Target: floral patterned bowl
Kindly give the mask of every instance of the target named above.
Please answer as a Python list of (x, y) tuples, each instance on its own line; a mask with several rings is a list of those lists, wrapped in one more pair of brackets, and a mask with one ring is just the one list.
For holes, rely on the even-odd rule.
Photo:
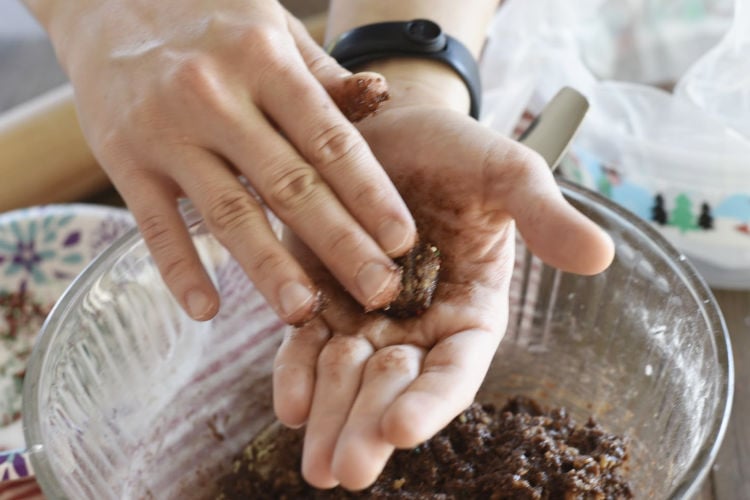
[(25, 477), (32, 473), (22, 453), (8, 452), (25, 447), (21, 423), (22, 385), (27, 361), (42, 323), (52, 306), (72, 281), (96, 255), (135, 225), (132, 217), (126, 209), (95, 205), (77, 204), (62, 204), (31, 207), (0, 214), (0, 482)]

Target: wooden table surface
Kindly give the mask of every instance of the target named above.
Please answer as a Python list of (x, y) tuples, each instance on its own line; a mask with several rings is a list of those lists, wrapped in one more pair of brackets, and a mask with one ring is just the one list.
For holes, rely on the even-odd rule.
[[(727, 500), (750, 499), (750, 385), (743, 382), (750, 379), (750, 291), (736, 291), (714, 290), (730, 331), (734, 356), (736, 382), (733, 412), (723, 444), (709, 478), (696, 498), (702, 500)], [(53, 53), (46, 40), (39, 35), (9, 36), (3, 32), (4, 26), (0, 21), (0, 113), (26, 100), (49, 90), (65, 81), (65, 76), (56, 64)], [(326, 0), (283, 1), (293, 11), (306, 15), (316, 13), (325, 8)], [(118, 198), (112, 191), (104, 191), (88, 201), (98, 201), (109, 202)], [(8, 15), (3, 11), (9, 7), (4, 0), (0, 6), (0, 19)]]

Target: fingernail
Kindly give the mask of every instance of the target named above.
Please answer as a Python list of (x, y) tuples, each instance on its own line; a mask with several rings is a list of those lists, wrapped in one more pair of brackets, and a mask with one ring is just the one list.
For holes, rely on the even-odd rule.
[[(356, 281), (361, 293), (366, 299), (365, 305), (368, 310), (372, 310), (389, 304), (398, 294), (400, 290), (400, 276), (395, 265), (388, 266), (378, 262), (371, 262), (362, 266), (356, 276)], [(386, 295), (383, 294), (389, 291), (390, 288), (394, 289)]]
[(315, 292), (309, 288), (298, 282), (294, 281), (286, 282), (280, 289), (279, 296), (281, 310), (283, 315), (288, 318), (293, 316), (299, 311), (310, 304), (315, 298)]
[(190, 316), (196, 319), (205, 319), (209, 316), (212, 304), (208, 296), (200, 290), (191, 290), (186, 297), (186, 305)]
[(381, 224), (377, 232), (378, 241), (385, 252), (391, 256), (398, 256), (409, 250), (413, 244), (413, 235), (409, 226), (398, 220), (390, 219)]

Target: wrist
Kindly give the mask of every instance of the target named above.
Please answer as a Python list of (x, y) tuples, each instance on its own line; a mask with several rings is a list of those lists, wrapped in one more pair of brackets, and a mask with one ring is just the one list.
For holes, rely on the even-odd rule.
[(75, 22), (83, 17), (87, 2), (83, 0), (76, 1), (72, 0), (61, 1), (57, 0), (22, 0), (27, 8), (43, 28), (47, 34), (62, 68), (67, 72), (67, 47), (73, 34), (79, 30)]
[[(446, 34), (436, 22), (425, 19), (416, 19), (408, 21), (397, 21), (373, 23), (358, 27), (344, 33), (328, 44), (327, 50), (342, 66), (350, 70), (365, 69), (383, 74), (389, 83), (389, 92), (397, 105), (431, 104), (462, 110), (468, 109), (471, 116), (478, 118), (481, 102), (481, 86), (475, 56), (462, 42)], [(469, 106), (464, 105), (468, 93)]]

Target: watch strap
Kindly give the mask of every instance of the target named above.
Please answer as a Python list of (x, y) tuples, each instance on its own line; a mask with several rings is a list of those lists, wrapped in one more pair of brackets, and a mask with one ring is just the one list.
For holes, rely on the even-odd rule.
[(414, 57), (439, 61), (451, 67), (466, 84), (470, 97), (470, 115), (476, 119), (479, 115), (481, 106), (481, 83), (477, 61), (466, 47), (456, 39), (444, 33), (438, 24), (429, 20), (418, 19), (410, 21), (386, 22), (365, 25), (351, 30), (341, 35), (328, 46), (328, 53), (337, 60), (340, 65), (350, 70), (372, 61), (395, 57)]

